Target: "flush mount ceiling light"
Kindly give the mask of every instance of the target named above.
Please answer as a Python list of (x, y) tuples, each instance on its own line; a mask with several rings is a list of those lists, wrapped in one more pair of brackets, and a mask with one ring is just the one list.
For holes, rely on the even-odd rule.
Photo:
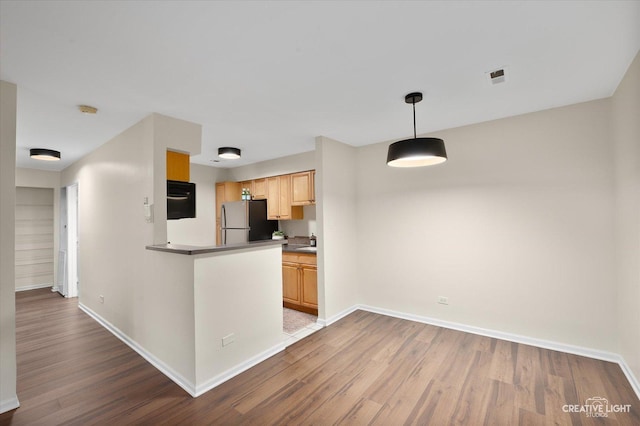
[(417, 167), (433, 165), (441, 163), (447, 160), (447, 156), (443, 140), (438, 138), (416, 138), (415, 104), (422, 100), (422, 93), (418, 92), (414, 92), (405, 96), (405, 102), (413, 105), (414, 138), (400, 141), (391, 144), (388, 149), (387, 165), (394, 167)]
[(52, 150), (48, 149), (43, 149), (35, 148), (30, 150), (30, 157), (34, 159), (48, 161), (60, 161), (61, 155), (59, 151)]
[(237, 159), (241, 157), (241, 150), (237, 148), (229, 147), (220, 147), (222, 148), (218, 148), (218, 155), (220, 158), (229, 159)]

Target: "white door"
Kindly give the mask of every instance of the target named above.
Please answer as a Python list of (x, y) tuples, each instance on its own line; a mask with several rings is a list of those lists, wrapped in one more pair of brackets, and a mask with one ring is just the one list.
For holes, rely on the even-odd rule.
[(67, 251), (66, 255), (67, 265), (66, 281), (63, 293), (65, 297), (78, 297), (78, 284), (79, 280), (78, 271), (78, 183), (66, 187), (67, 211)]

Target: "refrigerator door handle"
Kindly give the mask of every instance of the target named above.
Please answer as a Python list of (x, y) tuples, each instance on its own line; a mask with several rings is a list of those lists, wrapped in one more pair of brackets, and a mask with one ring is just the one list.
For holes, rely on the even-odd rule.
[(226, 210), (224, 204), (222, 206), (222, 210), (221, 214), (222, 218), (221, 230), (222, 234), (222, 244), (226, 244)]

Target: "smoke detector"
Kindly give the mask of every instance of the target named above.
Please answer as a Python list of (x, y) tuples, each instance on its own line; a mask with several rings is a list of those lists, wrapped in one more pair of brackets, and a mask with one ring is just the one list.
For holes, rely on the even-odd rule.
[(85, 105), (79, 105), (78, 107), (79, 111), (85, 114), (96, 114), (98, 110), (97, 108), (91, 106)]
[(485, 73), (486, 76), (490, 85), (494, 85), (506, 82), (507, 72), (507, 67), (502, 67)]

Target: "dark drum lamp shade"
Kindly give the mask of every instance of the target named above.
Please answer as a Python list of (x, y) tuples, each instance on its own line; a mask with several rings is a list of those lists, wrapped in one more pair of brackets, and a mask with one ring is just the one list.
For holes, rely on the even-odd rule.
[(391, 144), (388, 149), (387, 161), (387, 165), (394, 167), (417, 167), (433, 165), (441, 163), (447, 160), (447, 156), (443, 139), (437, 138), (416, 138), (415, 104), (422, 100), (422, 93), (418, 92), (414, 92), (405, 96), (405, 102), (413, 104), (414, 138), (399, 141)]
[(395, 142), (389, 146), (387, 160), (388, 165), (394, 167), (416, 167), (433, 165), (441, 163), (447, 160), (447, 156), (443, 139), (437, 138), (414, 138)]
[(241, 157), (241, 150), (237, 148), (229, 147), (222, 147), (218, 149), (218, 155), (220, 158), (229, 159), (236, 159)]
[(30, 149), (30, 157), (34, 159), (48, 161), (56, 161), (60, 160), (61, 156), (60, 152), (55, 150), (47, 149), (33, 148), (35, 149)]

